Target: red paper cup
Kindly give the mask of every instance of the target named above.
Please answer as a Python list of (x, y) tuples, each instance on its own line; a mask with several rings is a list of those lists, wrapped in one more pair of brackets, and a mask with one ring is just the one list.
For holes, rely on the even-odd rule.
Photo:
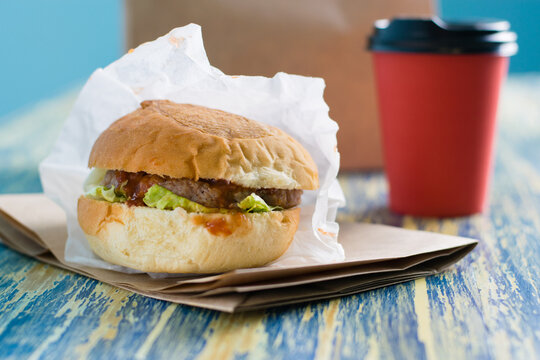
[[(473, 30), (463, 24), (456, 25), (459, 30), (448, 30), (449, 25), (445, 24), (442, 32), (446, 37), (430, 43), (428, 36), (414, 29), (414, 22), (431, 25), (440, 30), (442, 21), (397, 19), (384, 28), (392, 27), (396, 22), (405, 21), (409, 31), (419, 37), (424, 51), (394, 51), (388, 48), (378, 49), (371, 43), (373, 54), (383, 141), (385, 169), (389, 186), (390, 209), (398, 213), (436, 217), (470, 215), (484, 210), (492, 165), (497, 106), (501, 85), (507, 72), (509, 48), (504, 52), (487, 47), (491, 51), (470, 51), (471, 32), (486, 32), (485, 22), (482, 30)], [(447, 35), (450, 31), (467, 32), (469, 43), (462, 39), (467, 46), (464, 52), (455, 34)], [(398, 32), (408, 47), (414, 49), (414, 41), (407, 37), (407, 29), (400, 28)], [(504, 32), (508, 33), (507, 25), (505, 30), (489, 30), (491, 34)], [(476, 46), (485, 50), (476, 33)], [(440, 47), (454, 52), (434, 51)], [(450, 47), (445, 41), (450, 42), (455, 48)]]

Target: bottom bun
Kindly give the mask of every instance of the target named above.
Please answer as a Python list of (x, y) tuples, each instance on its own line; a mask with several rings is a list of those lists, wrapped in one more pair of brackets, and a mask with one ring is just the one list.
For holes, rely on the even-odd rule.
[(184, 209), (166, 210), (137, 206), (129, 207), (124, 204), (95, 200), (82, 196), (78, 202), (78, 221), (93, 251), (108, 262), (147, 272), (182, 273), (209, 273), (222, 272), (239, 268), (258, 267), (278, 258), (287, 250), (298, 227), (300, 208), (262, 213), (245, 213), (215, 214), (188, 213)]

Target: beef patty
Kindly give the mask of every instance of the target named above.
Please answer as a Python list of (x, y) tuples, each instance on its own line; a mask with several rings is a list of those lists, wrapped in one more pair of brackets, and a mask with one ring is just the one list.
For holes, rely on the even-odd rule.
[(196, 181), (184, 178), (179, 179), (149, 174), (142, 172), (133, 173), (116, 170), (108, 170), (101, 185), (115, 187), (116, 190), (124, 192), (127, 198), (127, 204), (131, 206), (145, 206), (142, 199), (149, 188), (156, 184), (169, 190), (178, 195), (205, 206), (213, 208), (226, 208), (233, 209), (238, 207), (235, 205), (253, 192), (265, 200), (268, 205), (281, 207), (285, 209), (300, 205), (302, 190), (296, 189), (290, 190), (270, 188), (259, 188), (261, 189), (243, 187), (225, 180), (209, 179), (200, 179)]

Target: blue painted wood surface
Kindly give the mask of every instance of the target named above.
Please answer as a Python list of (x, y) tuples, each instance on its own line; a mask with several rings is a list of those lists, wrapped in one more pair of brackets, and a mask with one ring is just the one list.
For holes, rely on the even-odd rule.
[[(497, 157), (489, 212), (472, 217), (441, 220), (397, 216), (387, 211), (385, 179), (381, 173), (344, 174), (339, 178), (350, 202), (339, 214), (339, 220), (373, 222), (479, 238), (480, 242), (475, 251), (445, 273), (399, 285), (333, 300), (232, 315), (149, 299), (33, 260), (0, 245), (0, 358), (82, 358), (99, 359), (124, 358), (249, 359), (253, 358), (336, 359), (382, 358), (387, 359), (540, 359), (540, 100), (540, 77), (511, 78), (504, 94), (501, 108)], [(68, 95), (52, 103), (38, 107), (21, 119), (0, 127), (0, 192), (34, 191), (40, 189), (35, 166), (48, 149), (73, 97)], [(41, 119), (49, 121), (47, 126), (27, 126)], [(41, 150), (33, 152), (26, 147), (29, 142)]]

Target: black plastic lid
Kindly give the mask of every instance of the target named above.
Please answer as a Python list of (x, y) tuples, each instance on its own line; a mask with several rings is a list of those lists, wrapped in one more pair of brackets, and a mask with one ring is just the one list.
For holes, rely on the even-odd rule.
[(377, 20), (374, 25), (374, 32), (369, 38), (368, 49), (373, 51), (454, 54), (488, 53), (503, 56), (511, 56), (516, 54), (518, 47), (516, 42), (517, 38), (516, 34), (510, 30), (510, 24), (506, 21), (489, 20), (464, 22), (445, 21), (437, 17), (431, 18), (395, 18), (391, 20), (385, 19)]

